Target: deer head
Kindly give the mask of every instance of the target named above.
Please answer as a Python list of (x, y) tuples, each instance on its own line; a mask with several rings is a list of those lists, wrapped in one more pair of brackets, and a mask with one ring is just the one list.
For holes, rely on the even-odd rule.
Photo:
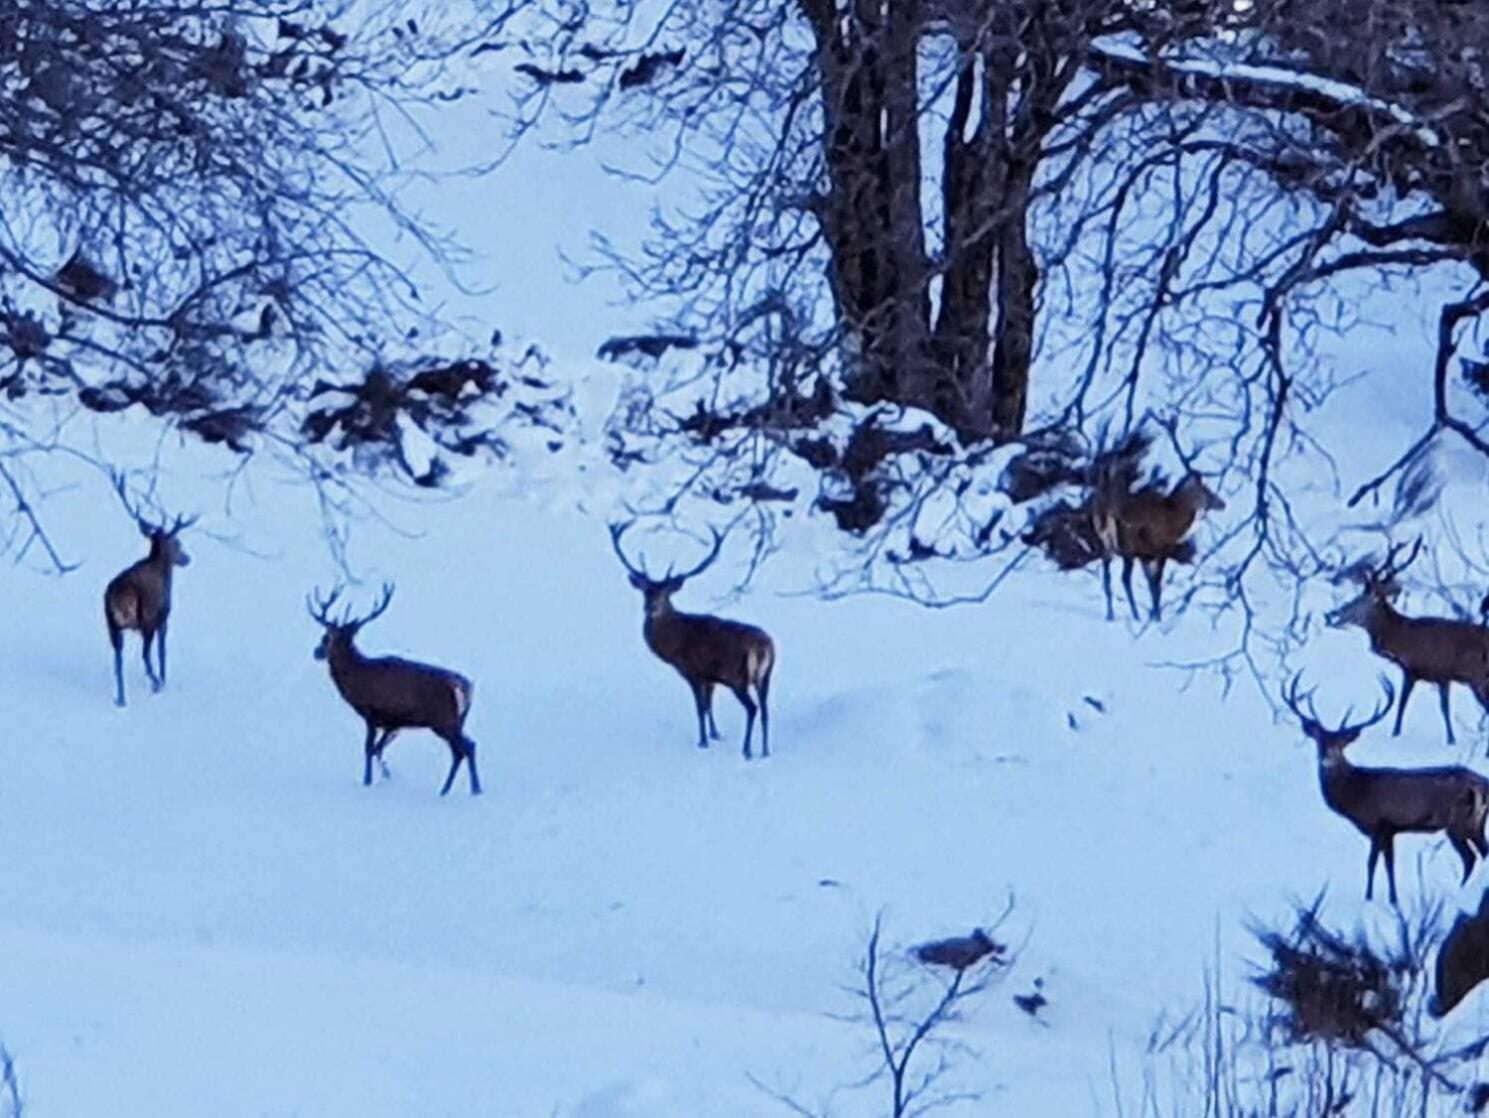
[(624, 552), (621, 539), (632, 524), (625, 524), (611, 524), (609, 530), (613, 549), (628, 574), (631, 585), (642, 592), (647, 616), (657, 616), (665, 613), (671, 609), (670, 599), (687, 581), (706, 570), (716, 559), (721, 549), (723, 536), (711, 528), (712, 546), (701, 562), (681, 573), (676, 573), (671, 565), (659, 580), (646, 573), (644, 565), (633, 565)]
[(1348, 708), (1339, 725), (1333, 728), (1325, 726), (1316, 711), (1312, 698), (1315, 688), (1300, 694), (1301, 671), (1292, 680), (1282, 695), (1284, 702), (1299, 721), (1304, 732), (1318, 747), (1321, 760), (1341, 756), (1344, 749), (1355, 741), (1364, 730), (1382, 721), (1391, 710), (1395, 697), (1394, 689), (1389, 680), (1381, 676), (1384, 695), (1383, 701), (1373, 713), (1362, 722), (1350, 723), (1349, 718), (1352, 711)]
[(160, 559), (168, 566), (188, 566), (191, 558), (184, 549), (179, 538), (180, 533), (197, 522), (198, 516), (178, 516), (172, 519), (168, 525), (146, 517), (136, 502), (129, 498), (125, 476), (115, 471), (112, 475), (115, 491), (126, 511), (135, 521), (140, 533), (151, 542), (151, 557)]
[(1358, 561), (1343, 568), (1334, 578), (1333, 582), (1354, 581), (1362, 587), (1361, 592), (1353, 599), (1325, 615), (1326, 622), (1333, 627), (1356, 625), (1368, 628), (1375, 618), (1401, 594), (1399, 575), (1417, 558), (1422, 546), (1422, 540), (1419, 536), (1403, 562), (1399, 557), (1406, 543), (1391, 546), (1384, 563), (1376, 564), (1367, 559)]
[(313, 652), (315, 660), (326, 660), (335, 646), (348, 647), (362, 627), (385, 612), (389, 605), (394, 592), (394, 583), (384, 583), (379, 599), (370, 612), (360, 616), (352, 616), (349, 607), (344, 607), (339, 617), (333, 618), (330, 612), (339, 598), (343, 588), (339, 586), (323, 599), (318, 590), (307, 596), (307, 608), (310, 614), (324, 629), (323, 637)]
[(1198, 512), (1219, 511), (1226, 509), (1226, 502), (1210, 488), (1202, 476), (1191, 469), (1174, 489), (1172, 499), (1184, 504)]

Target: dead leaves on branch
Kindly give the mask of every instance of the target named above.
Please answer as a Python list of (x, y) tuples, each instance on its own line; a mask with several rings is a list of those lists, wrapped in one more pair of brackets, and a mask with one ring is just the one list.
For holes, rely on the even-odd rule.
[[(511, 447), (502, 429), (509, 424), (548, 432), (546, 447), (551, 453), (560, 450), (576, 415), (566, 393), (550, 378), (504, 367), (490, 360), (468, 358), (452, 360), (427, 359), (396, 365), (376, 365), (358, 380), (341, 383), (319, 380), (309, 394), (310, 408), (301, 429), (309, 445), (329, 447), (369, 467), (391, 466), (421, 487), (436, 488), (451, 472), (440, 451), (468, 459), (484, 452), (499, 461), (506, 458)], [(437, 449), (423, 466), (409, 447), (407, 425), (412, 425)]]

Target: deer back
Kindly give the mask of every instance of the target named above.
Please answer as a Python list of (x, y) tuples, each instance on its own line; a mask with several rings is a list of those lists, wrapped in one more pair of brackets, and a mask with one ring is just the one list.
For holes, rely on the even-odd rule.
[(1201, 513), (1210, 509), (1224, 509), (1224, 504), (1196, 474), (1190, 474), (1168, 493), (1156, 482), (1151, 482), (1131, 491), (1108, 485), (1097, 485), (1092, 498), (1092, 514), (1097, 533), (1109, 551), (1141, 558), (1164, 559), (1180, 557), (1176, 554)]
[(647, 617), (644, 628), (645, 641), (657, 656), (671, 665), (688, 679), (737, 687), (755, 682), (772, 664), (774, 657), (773, 641), (763, 630), (747, 624), (709, 615), (682, 613), (671, 609)]
[(364, 716), (385, 727), (416, 726), (459, 729), (469, 709), (473, 689), (469, 680), (454, 671), (397, 657), (365, 657), (347, 642), (332, 648), (327, 655), (333, 680), (346, 702)]
[(1489, 892), (1485, 892), (1476, 914), (1461, 913), (1443, 941), (1435, 963), (1433, 998), (1428, 1006), (1433, 1016), (1441, 1017), (1458, 1005), (1480, 982), (1489, 977)]
[(131, 565), (109, 582), (105, 594), (106, 609), (113, 625), (122, 629), (156, 629), (169, 612), (170, 604), (172, 566), (167, 556), (157, 554), (159, 547), (154, 545), (150, 556)]
[(1364, 627), (1375, 651), (1425, 681), (1489, 681), (1489, 631), (1475, 623), (1446, 618), (1421, 618), (1403, 616), (1388, 602), (1378, 600)]
[(1419, 769), (1364, 768), (1351, 765), (1340, 758), (1320, 764), (1321, 791), (1327, 804), (1367, 834), (1449, 830), (1461, 833), (1480, 833), (1489, 801), (1489, 780), (1463, 766), (1443, 766)]

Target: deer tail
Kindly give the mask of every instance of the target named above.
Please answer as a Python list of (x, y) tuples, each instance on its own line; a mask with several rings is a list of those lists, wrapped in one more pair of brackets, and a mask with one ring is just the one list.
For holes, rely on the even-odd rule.
[(463, 721), (469, 711), (473, 695), (473, 685), (469, 679), (457, 675), (452, 678), (451, 683), (458, 717)]
[(747, 653), (746, 660), (747, 677), (754, 682), (760, 691), (768, 692), (770, 677), (774, 667), (776, 656), (773, 642), (766, 641), (752, 643)]

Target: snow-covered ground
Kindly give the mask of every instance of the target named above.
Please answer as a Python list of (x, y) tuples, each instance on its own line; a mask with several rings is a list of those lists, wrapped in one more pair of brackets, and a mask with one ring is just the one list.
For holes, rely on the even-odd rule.
[[(804, 555), (773, 564), (725, 612), (766, 626), (778, 642), (771, 759), (746, 764), (737, 753), (743, 717), (726, 694), (716, 700), (725, 742), (699, 752), (687, 689), (643, 647), (640, 602), (608, 548), (602, 491), (576, 503), (562, 484), (522, 497), (494, 474), (458, 503), (390, 510), (410, 536), (363, 524), (355, 541), (367, 601), (385, 576), (398, 592), (362, 644), (448, 664), (477, 681), (472, 719), (486, 795), (437, 797), (448, 754), (432, 736), (407, 732), (389, 751), (394, 780), (361, 787), (361, 728), (310, 653), (319, 636), (303, 596), (333, 578), (310, 494), (264, 470), (232, 519), (222, 516), (222, 483), (184, 457), (169, 456), (161, 493), (176, 509), (207, 514), (186, 540), (195, 562), (177, 578), (169, 689), (149, 695), (131, 637), (128, 710), (115, 710), (100, 594), (109, 576), (144, 552), (138, 536), (96, 474), (49, 496), (48, 523), (81, 570), (60, 580), (5, 572), (0, 749), (0, 1039), (17, 1057), (31, 1118), (152, 1115), (509, 1115), (515, 1118), (748, 1118), (788, 1113), (771, 1091), (839, 1116), (883, 1114), (881, 1089), (833, 1094), (876, 1066), (850, 987), (876, 913), (895, 945), (965, 931), (1015, 905), (999, 934), (1021, 947), (1015, 966), (953, 1034), (967, 1045), (954, 1086), (983, 1095), (945, 1114), (1108, 1115), (1144, 1075), (1143, 1046), (1159, 1013), (1192, 1009), (1217, 967), (1228, 998), (1243, 999), (1251, 915), (1274, 921), (1327, 884), (1331, 920), (1387, 920), (1385, 905), (1363, 906), (1364, 841), (1320, 802), (1313, 751), (1249, 684), (1221, 698), (1214, 677), (1187, 678), (1159, 663), (1215, 649), (1199, 615), (1169, 629), (1105, 623), (1094, 577), (1024, 576), (983, 606), (935, 612), (880, 597), (825, 602), (799, 594)], [(500, 180), (441, 183), (438, 206), (490, 260), (494, 297), (458, 303), (463, 313), (542, 341), (569, 375), (616, 323), (640, 327), (565, 288), (553, 255), (624, 204), (619, 188), (553, 191), (556, 155), (541, 152)], [(1325, 712), (1369, 701), (1378, 664), (1357, 632), (1325, 632), (1309, 645), (1306, 660)], [(1416, 390), (1374, 399), (1364, 383), (1338, 422), (1382, 434), (1349, 450), (1387, 456), (1411, 434)], [(1375, 730), (1355, 750), (1357, 761), (1445, 759), (1435, 699), (1419, 694), (1400, 741)], [(1402, 840), (1402, 892), (1477, 900), (1479, 879), (1457, 894), (1457, 859), (1442, 843)], [(739, 553), (679, 594), (680, 607), (711, 609), (733, 584)], [(1050, 1003), (1034, 1021), (1011, 1003), (1039, 978)], [(1466, 1032), (1487, 1022), (1485, 996), (1474, 996), (1452, 1018)]]
[[(455, 666), (477, 680), (473, 719), (487, 795), (436, 797), (447, 755), (437, 739), (409, 732), (390, 749), (394, 780), (362, 788), (359, 726), (310, 654), (318, 635), (302, 596), (330, 574), (309, 502), (298, 489), (265, 487), (238, 527), (264, 557), (213, 540), (211, 506), (178, 581), (169, 689), (149, 695), (131, 643), (128, 710), (113, 708), (101, 587), (141, 546), (100, 482), (55, 497), (53, 518), (86, 566), (63, 580), (7, 575), (6, 724), (0, 745), (0, 1037), (18, 1056), (32, 1115), (771, 1115), (785, 1112), (753, 1079), (814, 1106), (874, 1065), (867, 1032), (830, 1016), (854, 1011), (855, 965), (876, 912), (897, 944), (966, 930), (1016, 902), (1003, 933), (1024, 946), (1013, 970), (957, 1031), (979, 1054), (962, 1061), (962, 1081), (1015, 1114), (1115, 1113), (1110, 1063), (1136, 1082), (1146, 1033), (1160, 1010), (1191, 1007), (1217, 963), (1240, 997), (1249, 915), (1274, 917), (1330, 881), (1329, 914), (1348, 923), (1361, 908), (1364, 841), (1320, 803), (1311, 749), (1247, 687), (1227, 697), (1153, 664), (1185, 650), (1187, 633), (1104, 623), (1095, 579), (1029, 578), (982, 608), (932, 612), (881, 598), (828, 603), (774, 593), (770, 576), (728, 611), (766, 626), (778, 640), (773, 757), (745, 764), (736, 749), (743, 718), (725, 695), (717, 702), (725, 743), (697, 751), (687, 689), (642, 646), (640, 601), (611, 555), (601, 520), (481, 488), (459, 503), (404, 512), (418, 539), (364, 528), (369, 578), (396, 577), (397, 597), (362, 642)], [(1367, 700), (1375, 665), (1357, 634), (1330, 633), (1309, 652), (1323, 703)], [(1437, 708), (1421, 699), (1400, 742), (1372, 733), (1359, 758), (1442, 758)], [(1406, 840), (1402, 887), (1454, 895), (1456, 860), (1449, 849)], [(731, 581), (727, 559), (680, 594), (680, 605), (707, 609)], [(1039, 977), (1051, 1002), (1035, 1022), (1010, 1003)], [(217, 490), (168, 476), (163, 491), (178, 503), (207, 502)], [(873, 1092), (839, 1098), (837, 1114), (880, 1114)], [(1470, 1026), (1487, 1012), (1473, 1000), (1460, 1012)]]

